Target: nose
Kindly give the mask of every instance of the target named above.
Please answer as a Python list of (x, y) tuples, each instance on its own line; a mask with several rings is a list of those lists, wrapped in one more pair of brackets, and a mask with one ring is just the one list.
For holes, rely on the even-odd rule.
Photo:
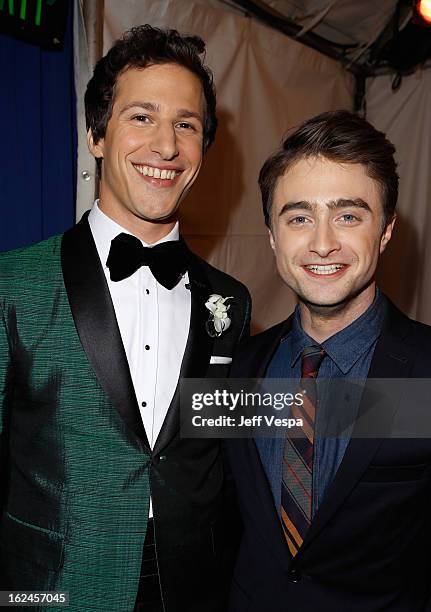
[(316, 224), (309, 245), (309, 250), (317, 254), (320, 258), (325, 258), (341, 249), (341, 245), (338, 239), (336, 231), (331, 225), (331, 224), (325, 221), (321, 221)]
[(164, 123), (156, 126), (153, 133), (151, 143), (151, 148), (152, 152), (157, 153), (164, 160), (172, 160), (177, 157), (179, 152), (178, 149), (177, 137), (174, 126), (172, 124)]

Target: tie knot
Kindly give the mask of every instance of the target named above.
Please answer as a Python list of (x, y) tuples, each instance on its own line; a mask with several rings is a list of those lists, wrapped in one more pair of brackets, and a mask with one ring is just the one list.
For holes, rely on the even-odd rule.
[(303, 349), (301, 356), (301, 368), (302, 372), (301, 374), (302, 378), (316, 378), (318, 373), (319, 368), (324, 357), (326, 353), (324, 349), (320, 346), (316, 345), (312, 345)]

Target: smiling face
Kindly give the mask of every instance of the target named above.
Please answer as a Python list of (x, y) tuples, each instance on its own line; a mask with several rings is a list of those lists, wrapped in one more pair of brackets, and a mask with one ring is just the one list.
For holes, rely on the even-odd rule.
[(285, 282), (308, 308), (321, 314), (329, 314), (339, 310), (352, 309), (358, 317), (372, 303), (375, 292), (374, 276), (378, 260), (391, 237), (394, 220), (383, 229), (383, 210), (379, 185), (366, 174), (365, 167), (360, 164), (341, 164), (322, 158), (306, 158), (298, 161), (278, 180), (275, 188), (271, 213), (270, 243), (275, 253), (279, 273)]
[(129, 68), (117, 78), (112, 114), (107, 126), (105, 137), (95, 145), (89, 132), (89, 147), (94, 156), (103, 158), (100, 191), (100, 207), (108, 216), (133, 233), (140, 235), (151, 232), (155, 223), (164, 234), (168, 233), (174, 222), (178, 206), (196, 179), (202, 162), (204, 108), (204, 97), (200, 80), (191, 72), (178, 64), (157, 64), (141, 69)]

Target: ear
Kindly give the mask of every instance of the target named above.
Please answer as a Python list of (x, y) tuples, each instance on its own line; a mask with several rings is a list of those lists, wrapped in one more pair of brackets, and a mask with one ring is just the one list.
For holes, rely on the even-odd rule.
[(394, 215), (390, 222), (388, 222), (384, 230), (383, 231), (380, 241), (380, 254), (383, 253), (387, 246), (392, 236), (392, 234), (396, 220), (396, 216), (394, 213)]
[(275, 242), (275, 240), (272, 232), (271, 229), (268, 229), (268, 230), (270, 245), (273, 251), (275, 252), (276, 247)]
[(87, 132), (87, 139), (88, 147), (92, 155), (96, 158), (104, 158), (104, 138), (100, 138), (96, 145), (94, 142), (93, 135), (91, 128), (89, 128)]

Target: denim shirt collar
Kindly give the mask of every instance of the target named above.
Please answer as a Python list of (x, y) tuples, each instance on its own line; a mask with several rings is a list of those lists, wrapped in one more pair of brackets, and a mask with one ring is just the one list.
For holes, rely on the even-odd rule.
[[(321, 343), (328, 356), (344, 375), (348, 372), (363, 354), (367, 352), (379, 337), (384, 323), (387, 307), (387, 301), (378, 288), (373, 302), (363, 314), (349, 325)], [(297, 362), (303, 349), (311, 344), (316, 344), (316, 341), (306, 334), (301, 325), (299, 304), (297, 305), (294, 312), (291, 331), (289, 335), (292, 350), (291, 368)]]

